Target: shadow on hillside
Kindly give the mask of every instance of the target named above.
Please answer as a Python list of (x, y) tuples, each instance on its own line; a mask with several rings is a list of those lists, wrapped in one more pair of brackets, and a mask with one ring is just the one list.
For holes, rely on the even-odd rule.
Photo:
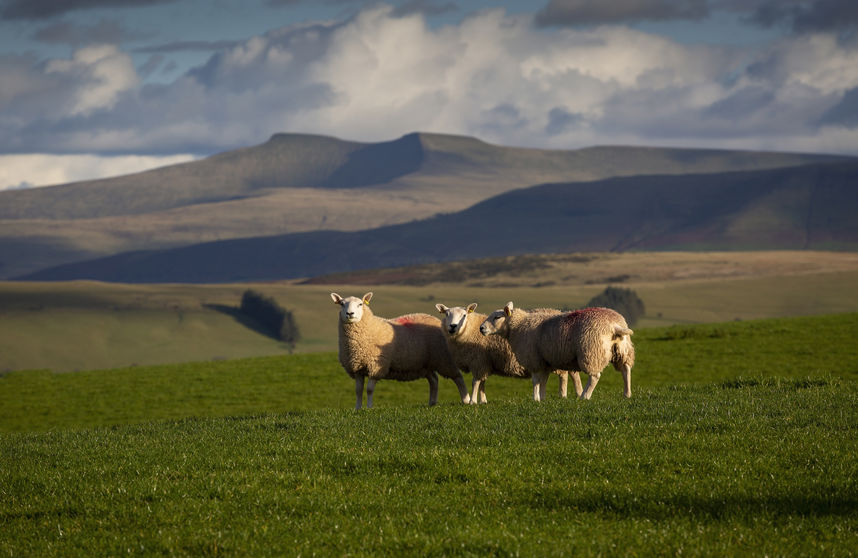
[(278, 341), (281, 341), (277, 333), (259, 323), (258, 321), (246, 314), (238, 307), (220, 304), (203, 304), (204, 307), (227, 315), (231, 317), (237, 322), (247, 328), (257, 333)]

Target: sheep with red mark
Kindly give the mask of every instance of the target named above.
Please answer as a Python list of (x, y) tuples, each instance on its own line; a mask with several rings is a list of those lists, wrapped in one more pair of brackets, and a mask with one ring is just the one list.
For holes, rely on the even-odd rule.
[(557, 314), (529, 312), (515, 308), (511, 300), (504, 307), (489, 314), (480, 326), (482, 335), (498, 335), (508, 340), (518, 361), (533, 377), (534, 386), (540, 384), (540, 394), (544, 396), (544, 385), (551, 369), (566, 369), (588, 373), (589, 380), (580, 397), (584, 399), (590, 399), (603, 370), (610, 363), (623, 375), (625, 398), (631, 397), (631, 369), (634, 364), (635, 352), (631, 339), (632, 331), (621, 314), (606, 308), (592, 308)]
[[(480, 333), (480, 325), (487, 316), (476, 312), (477, 303), (472, 303), (466, 307), (449, 307), (443, 304), (436, 304), (436, 310), (443, 315), (442, 324), (450, 350), (459, 369), (472, 374), (472, 390), (470, 402), (473, 404), (486, 403), (485, 384), (488, 376), (493, 374), (501, 376), (527, 378), (531, 375), (520, 365), (506, 339), (499, 336), (485, 336)], [(563, 370), (554, 370), (560, 379), (560, 396), (565, 398), (567, 394), (568, 371)], [(581, 381), (578, 372), (572, 373), (577, 395), (582, 393)], [(539, 312), (559, 313), (559, 311), (540, 308)], [(534, 399), (539, 400), (538, 387), (534, 392)]]
[(339, 319), (339, 360), (348, 375), (355, 380), (356, 409), (361, 409), (364, 384), (366, 379), (367, 408), (372, 408), (375, 383), (382, 379), (409, 381), (425, 378), (429, 381), (429, 406), (437, 403), (438, 375), (451, 379), (456, 383), (463, 403), (469, 403), (469, 396), (460, 370), (456, 367), (440, 328), (440, 320), (427, 314), (410, 314), (391, 319), (375, 316), (369, 306), (373, 293), (368, 291), (362, 298), (352, 297), (343, 298), (335, 292), (330, 295), (334, 303), (340, 306)]

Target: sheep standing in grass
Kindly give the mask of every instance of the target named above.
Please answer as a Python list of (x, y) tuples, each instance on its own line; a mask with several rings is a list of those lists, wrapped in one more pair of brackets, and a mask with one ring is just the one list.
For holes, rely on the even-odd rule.
[(510, 300), (504, 308), (494, 311), (481, 323), (480, 330), (485, 335), (497, 334), (507, 339), (520, 364), (532, 375), (535, 388), (538, 382), (540, 389), (540, 396), (544, 396), (544, 385), (551, 370), (556, 368), (580, 371), (589, 374), (589, 380), (580, 398), (590, 399), (603, 369), (610, 363), (622, 374), (624, 382), (624, 397), (631, 397), (631, 372), (635, 355), (630, 336), (633, 334), (622, 315), (608, 308), (591, 308), (553, 315), (516, 309)]
[[(442, 326), (455, 363), (462, 371), (471, 373), (473, 378), (471, 398), (471, 404), (486, 403), (485, 384), (487, 377), (491, 374), (513, 377), (529, 377), (530, 375), (519, 363), (506, 339), (500, 336), (485, 336), (480, 333), (480, 325), (488, 316), (475, 312), (478, 303), (472, 303), (467, 308), (459, 307), (450, 308), (442, 304), (436, 304), (437, 311), (444, 315)], [(554, 370), (560, 376), (560, 396), (565, 398), (567, 394), (568, 373), (564, 370)], [(582, 393), (581, 381), (578, 372), (572, 373), (577, 395)], [(534, 390), (534, 399), (539, 400), (538, 385)], [(538, 312), (560, 313), (558, 311), (545, 309)]]
[(364, 383), (366, 378), (367, 408), (372, 407), (375, 384), (379, 379), (391, 379), (407, 381), (425, 378), (429, 381), (429, 406), (437, 402), (438, 374), (451, 379), (456, 383), (463, 403), (469, 403), (469, 396), (461, 373), (453, 361), (440, 327), (440, 320), (427, 314), (410, 314), (391, 319), (376, 317), (368, 306), (373, 293), (369, 291), (363, 298), (351, 297), (344, 298), (335, 293), (331, 293), (332, 301), (341, 307), (339, 314), (339, 359), (346, 372), (355, 380), (356, 409), (361, 409)]

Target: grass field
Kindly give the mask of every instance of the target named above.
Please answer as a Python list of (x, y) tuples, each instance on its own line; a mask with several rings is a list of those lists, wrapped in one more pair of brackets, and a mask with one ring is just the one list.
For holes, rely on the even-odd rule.
[(488, 383), (489, 406), (471, 407), (456, 403), (453, 383), (442, 379), (439, 406), (426, 408), (427, 388), (424, 382), (380, 382), (374, 411), (353, 412), (353, 385), (330, 353), (57, 374), (35, 371), (6, 373), (0, 379), (0, 554), (45, 556), (142, 554), (217, 555), (664, 555), (853, 556), (858, 545), (858, 355), (854, 343), (858, 314), (639, 329), (634, 335), (638, 352), (632, 400), (622, 399), (620, 375), (606, 370), (591, 402), (559, 399), (552, 388), (542, 405), (528, 401), (529, 381), (491, 378)]
[[(434, 266), (430, 283), (414, 285), (388, 284), (396, 279), (375, 273), (370, 284), (309, 284), (283, 283), (216, 285), (127, 285), (90, 282), (44, 283), (0, 282), (0, 371), (31, 369), (69, 371), (286, 354), (288, 348), (238, 323), (232, 316), (213, 309), (217, 306), (237, 306), (245, 289), (254, 288), (276, 299), (282, 306), (293, 311), (303, 337), (294, 350), (301, 353), (336, 350), (336, 309), (330, 302), (329, 291), (358, 296), (369, 290), (376, 292), (372, 304), (378, 315), (391, 316), (412, 312), (433, 312), (436, 301), (452, 306), (478, 302), (482, 311), (498, 308), (511, 299), (520, 307), (579, 307), (612, 283), (636, 290), (648, 310), (639, 327), (851, 312), (858, 312), (858, 255), (851, 253), (817, 252), (755, 252), (751, 253), (643, 253), (531, 256), (512, 264), (494, 261)], [(438, 269), (452, 281), (439, 283)], [(350, 275), (349, 281), (360, 282), (361, 278)]]

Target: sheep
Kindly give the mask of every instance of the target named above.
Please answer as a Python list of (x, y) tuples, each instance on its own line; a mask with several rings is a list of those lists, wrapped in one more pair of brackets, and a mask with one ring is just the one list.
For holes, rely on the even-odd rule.
[(624, 397), (631, 398), (631, 372), (635, 355), (630, 336), (633, 334), (622, 315), (608, 308), (590, 308), (559, 314), (534, 313), (516, 309), (511, 301), (502, 308), (491, 313), (480, 326), (481, 333), (485, 335), (497, 334), (507, 339), (521, 365), (533, 375), (534, 384), (540, 383), (540, 396), (544, 396), (544, 384), (547, 380), (548, 371), (555, 368), (583, 371), (589, 375), (588, 383), (580, 397), (586, 400), (590, 399), (603, 370), (609, 363), (622, 373), (624, 384)]
[[(443, 315), (442, 327), (455, 363), (462, 371), (471, 373), (473, 378), (472, 391), (470, 400), (471, 404), (486, 403), (485, 384), (487, 377), (491, 374), (513, 377), (526, 377), (530, 376), (518, 362), (507, 340), (499, 336), (485, 336), (480, 334), (479, 326), (487, 316), (476, 312), (477, 303), (470, 304), (467, 308), (459, 307), (450, 308), (440, 302), (435, 309)], [(567, 394), (568, 371), (563, 370), (555, 370), (560, 379), (560, 396), (565, 398)], [(582, 393), (580, 376), (578, 372), (572, 373), (577, 395)], [(534, 390), (534, 398), (538, 400), (538, 383)], [(559, 313), (555, 310), (541, 309), (540, 312), (548, 312)]]
[(367, 408), (372, 408), (375, 383), (381, 379), (393, 379), (405, 382), (425, 377), (429, 383), (429, 406), (437, 403), (438, 374), (451, 379), (456, 383), (463, 403), (469, 403), (469, 396), (461, 373), (453, 361), (440, 327), (440, 320), (427, 314), (410, 314), (391, 319), (387, 319), (375, 316), (368, 305), (374, 293), (368, 292), (362, 298), (352, 297), (344, 298), (334, 292), (330, 295), (334, 303), (341, 307), (339, 314), (339, 360), (345, 370), (355, 381), (356, 409), (361, 409), (364, 381), (367, 377)]

